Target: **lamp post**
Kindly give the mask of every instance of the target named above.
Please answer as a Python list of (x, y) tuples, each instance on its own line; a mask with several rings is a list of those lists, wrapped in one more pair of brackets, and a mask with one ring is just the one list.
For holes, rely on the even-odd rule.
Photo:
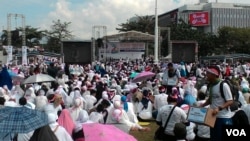
[(157, 63), (158, 63), (158, 22), (157, 7), (157, 0), (155, 0), (155, 36), (154, 47), (155, 45), (154, 50), (154, 62)]

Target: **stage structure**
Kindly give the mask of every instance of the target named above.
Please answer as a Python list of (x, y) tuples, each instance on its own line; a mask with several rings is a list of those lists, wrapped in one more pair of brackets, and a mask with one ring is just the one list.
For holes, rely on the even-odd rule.
[(137, 31), (129, 31), (120, 33), (117, 34), (109, 35), (105, 37), (106, 40), (105, 45), (106, 43), (106, 48), (100, 48), (99, 50), (99, 54), (100, 58), (111, 59), (138, 59), (143, 57), (141, 56), (148, 56), (148, 45), (149, 43), (153, 43), (154, 39), (154, 35)]
[(107, 45), (103, 43), (106, 42), (106, 38), (105, 38), (107, 35), (107, 27), (105, 26), (100, 25), (96, 25), (92, 27), (92, 48), (93, 52), (92, 57), (92, 61), (95, 61), (101, 59), (97, 56), (99, 56), (99, 48), (107, 48), (103, 46)]
[[(11, 23), (12, 18), (15, 18), (16, 21), (17, 18), (21, 18), (22, 24), (22, 55), (23, 53), (22, 60), (22, 64), (27, 64), (27, 53), (26, 40), (25, 23), (25, 16), (22, 14), (16, 14), (8, 13), (7, 16), (7, 37), (8, 53), (7, 60), (6, 64), (11, 64), (9, 63), (13, 61), (12, 52), (13, 49), (11, 35), (11, 29), (12, 21)], [(17, 60), (16, 58), (13, 60)], [(17, 62), (16, 63), (17, 65)]]

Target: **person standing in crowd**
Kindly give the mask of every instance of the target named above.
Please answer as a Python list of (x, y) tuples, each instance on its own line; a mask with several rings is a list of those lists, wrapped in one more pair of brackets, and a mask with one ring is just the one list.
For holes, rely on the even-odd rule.
[(50, 63), (50, 65), (47, 69), (47, 71), (48, 75), (49, 75), (54, 78), (56, 78), (58, 70), (54, 65), (54, 63)]
[(220, 84), (222, 81), (220, 78), (220, 69), (216, 66), (211, 66), (206, 70), (207, 80), (209, 82), (208, 87), (209, 97), (203, 105), (202, 103), (202, 107), (204, 107), (208, 105), (210, 105), (210, 108), (213, 109), (213, 115), (216, 116), (216, 121), (214, 127), (215, 128), (210, 128), (210, 135), (211, 141), (221, 141), (222, 139), (222, 127), (225, 125), (232, 125), (232, 121), (231, 116), (232, 118), (232, 113), (230, 110), (229, 106), (233, 103), (233, 99), (231, 91), (229, 86), (227, 83), (223, 83), (223, 90), (225, 98), (226, 99), (223, 98), (221, 93), (220, 90)]
[(164, 72), (162, 78), (163, 76), (162, 80), (162, 84), (166, 87), (167, 91), (167, 94), (171, 94), (172, 88), (177, 86), (179, 82), (180, 77), (181, 79), (180, 72), (179, 70), (174, 68), (173, 63), (168, 63), (167, 67), (168, 67)]

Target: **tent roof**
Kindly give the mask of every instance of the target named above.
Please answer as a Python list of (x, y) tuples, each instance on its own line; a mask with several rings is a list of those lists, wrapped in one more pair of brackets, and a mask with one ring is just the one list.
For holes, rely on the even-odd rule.
[(250, 60), (250, 55), (248, 54), (227, 54), (225, 55), (218, 55), (210, 56), (206, 56), (199, 58), (202, 60), (217, 60), (232, 59), (245, 58), (249, 58)]
[[(30, 51), (32, 52), (27, 52), (27, 55), (28, 57), (40, 55), (51, 57), (60, 57), (61, 55), (56, 53), (50, 52), (44, 52), (34, 51)], [(20, 53), (15, 55), (18, 57), (22, 57), (22, 54)]]
[(154, 35), (153, 35), (146, 33), (141, 32), (132, 30), (133, 31), (129, 31), (116, 34), (104, 36), (104, 38), (107, 38), (107, 40), (112, 41), (154, 41)]

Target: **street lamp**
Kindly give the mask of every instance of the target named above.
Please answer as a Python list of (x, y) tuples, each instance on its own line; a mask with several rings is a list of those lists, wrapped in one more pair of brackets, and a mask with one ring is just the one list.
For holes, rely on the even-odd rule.
[(155, 0), (155, 36), (154, 47), (155, 45), (154, 50), (154, 62), (157, 63), (158, 63), (158, 22), (157, 7), (157, 0)]

